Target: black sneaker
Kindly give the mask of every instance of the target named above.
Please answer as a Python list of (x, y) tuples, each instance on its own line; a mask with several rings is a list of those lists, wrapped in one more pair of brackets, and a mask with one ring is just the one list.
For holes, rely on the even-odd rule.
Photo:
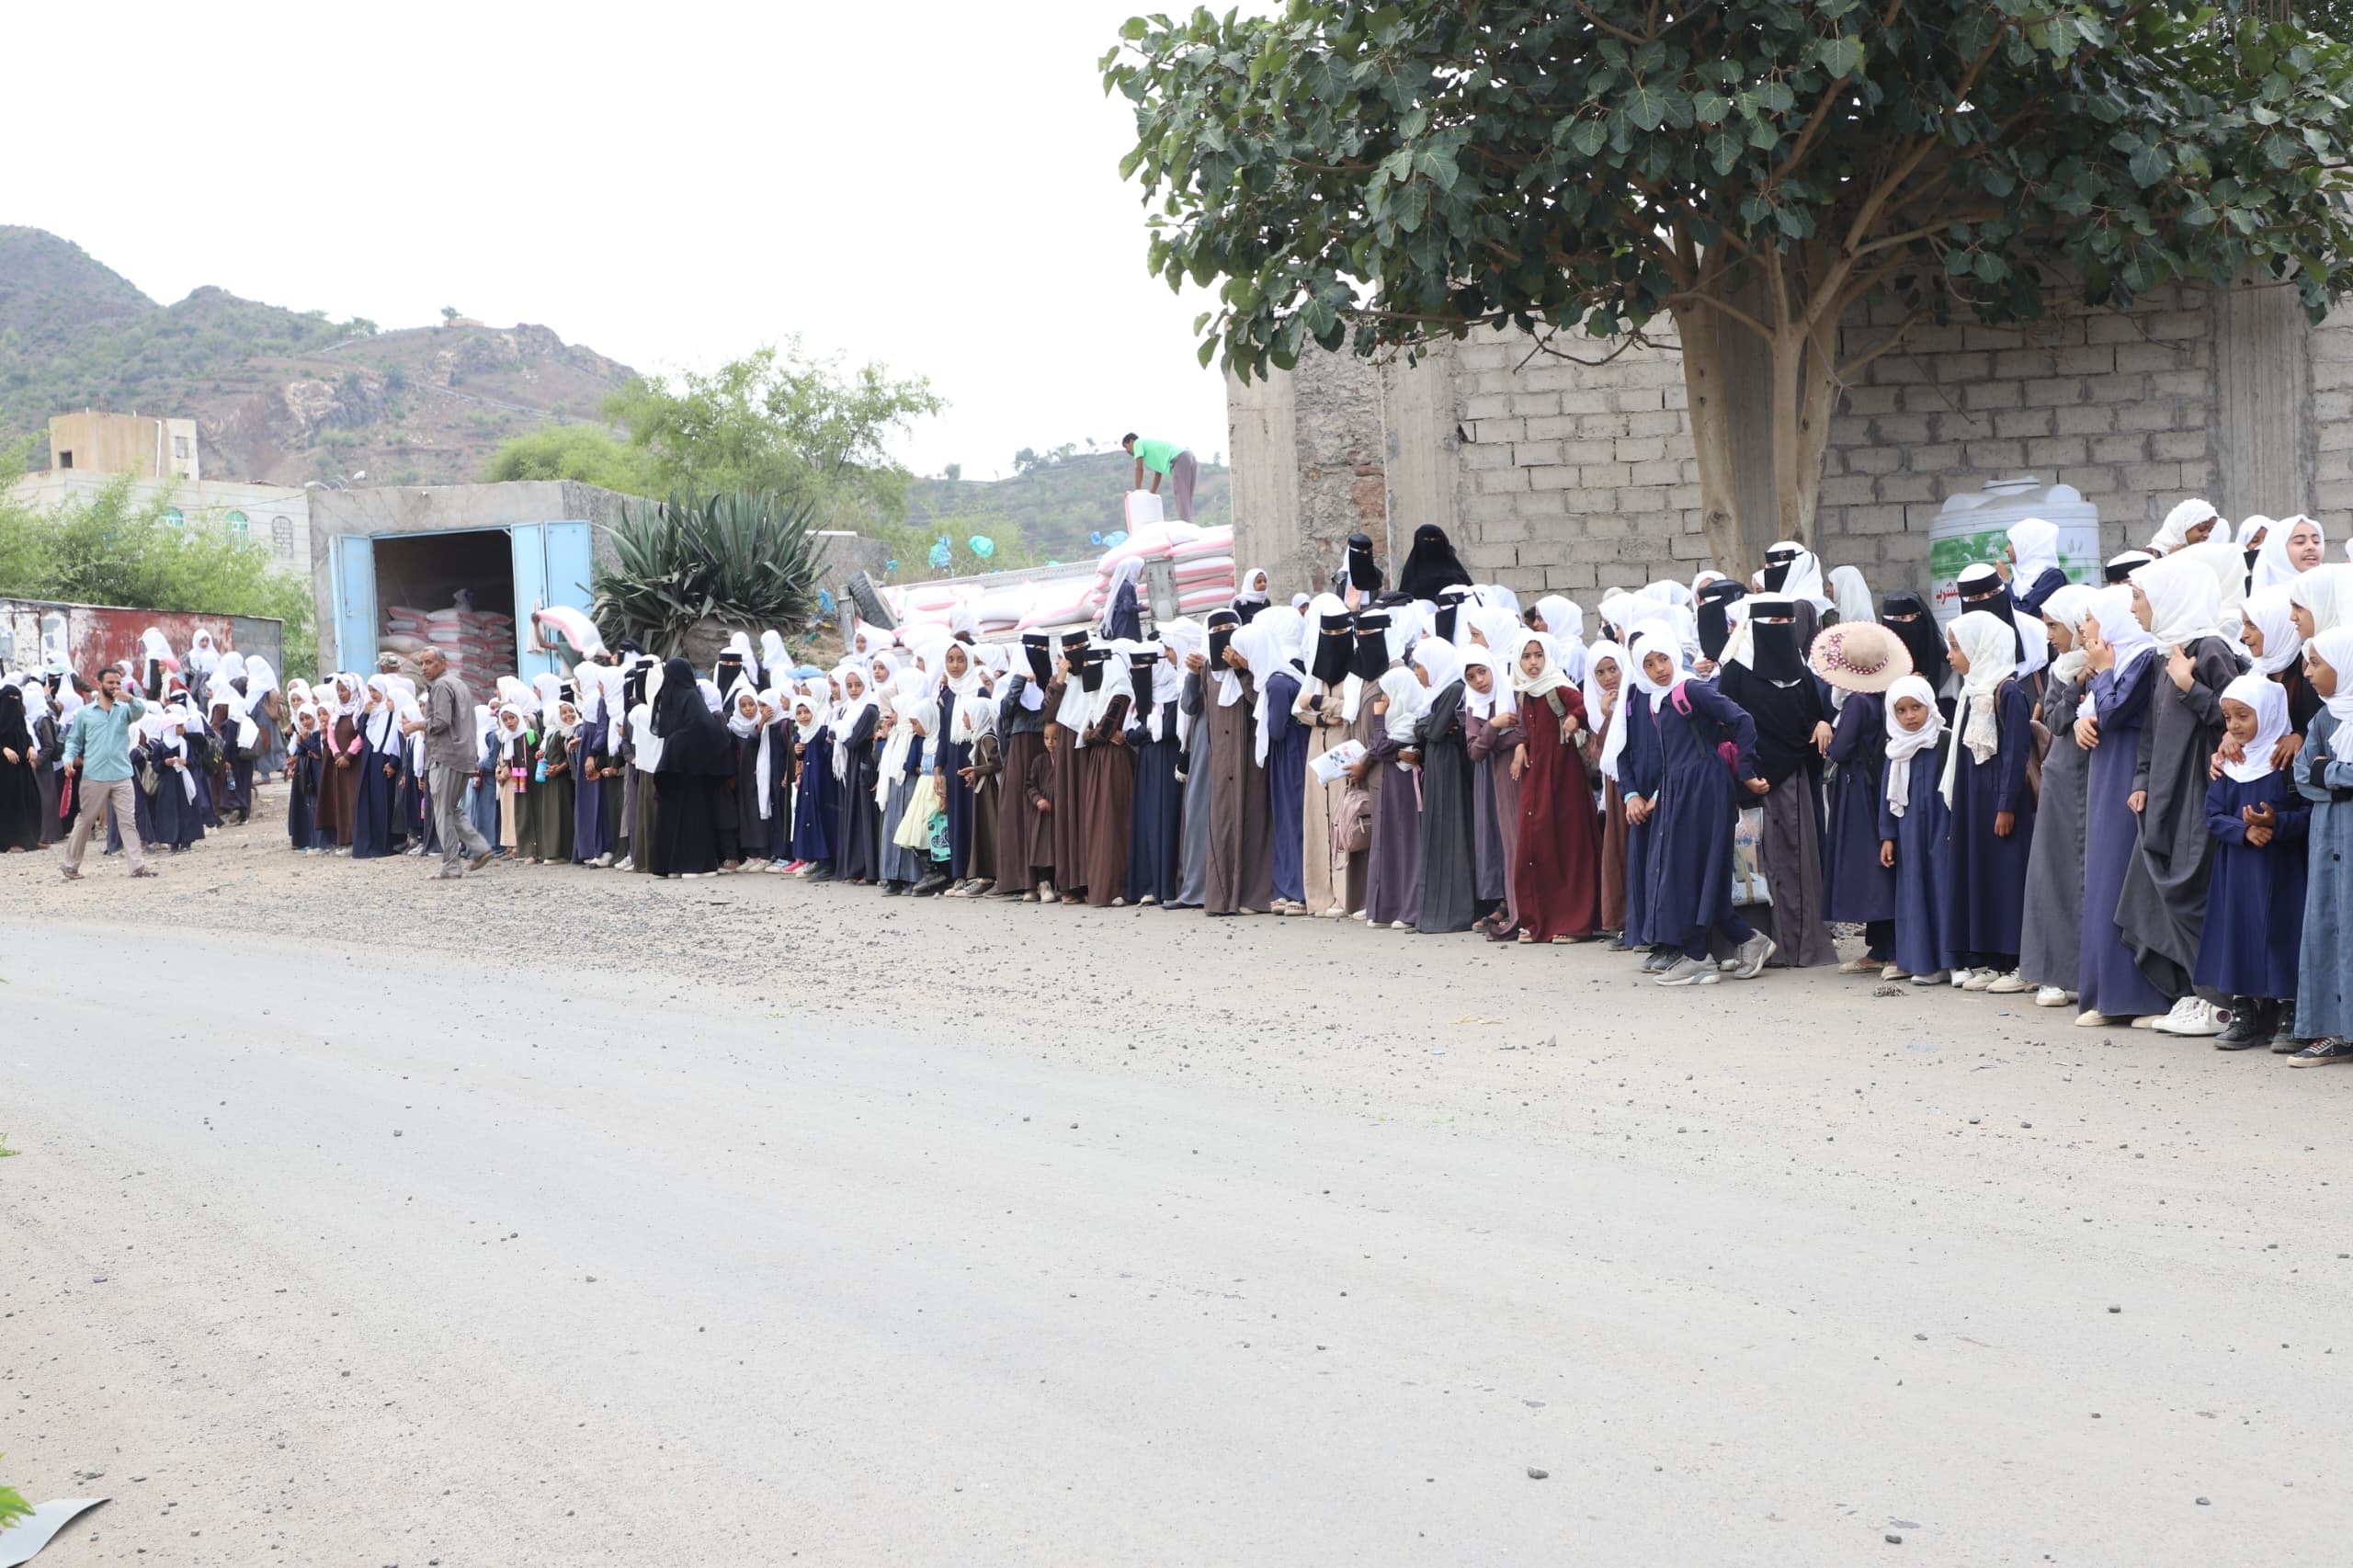
[(2353, 1062), (2353, 1041), (2338, 1039), (2325, 1039), (2314, 1042), (2288, 1059), (2287, 1066), (2302, 1067)]
[(2272, 1032), (2264, 1015), (2266, 1010), (2262, 1003), (2240, 997), (2234, 1002), (2231, 1021), (2227, 1028), (2214, 1040), (2215, 1049), (2225, 1051), (2243, 1051), (2267, 1045), (2271, 1041)]
[(2270, 1051), (2275, 1054), (2288, 1055), (2296, 1052), (2311, 1042), (2298, 1039), (2294, 1033), (2293, 1007), (2291, 1004), (2282, 1007), (2281, 1014), (2270, 1043)]

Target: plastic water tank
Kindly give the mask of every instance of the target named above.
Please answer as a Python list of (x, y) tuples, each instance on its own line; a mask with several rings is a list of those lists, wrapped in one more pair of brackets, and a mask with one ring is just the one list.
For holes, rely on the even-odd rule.
[(2040, 517), (2057, 527), (2060, 563), (2071, 582), (2099, 582), (2098, 509), (2070, 485), (2046, 485), (2031, 475), (1992, 480), (1982, 491), (1949, 495), (1930, 529), (1930, 596), (1938, 621), (1949, 621), (1960, 613), (1956, 579), (1970, 564), (2004, 562), (2009, 526), (2030, 517)]

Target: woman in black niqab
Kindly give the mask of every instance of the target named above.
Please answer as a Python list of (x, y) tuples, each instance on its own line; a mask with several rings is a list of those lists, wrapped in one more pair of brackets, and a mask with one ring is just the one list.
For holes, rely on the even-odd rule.
[(710, 875), (718, 869), (718, 815), (715, 800), (722, 780), (734, 772), (733, 748), (722, 721), (706, 706), (692, 665), (675, 656), (664, 663), (661, 685), (652, 702), (651, 730), (662, 741), (662, 753), (654, 778), (657, 809), (650, 870), (657, 876)]
[(1336, 593), (1353, 591), (1358, 596), (1358, 605), (1370, 603), (1383, 590), (1383, 576), (1374, 559), (1372, 542), (1368, 533), (1357, 532), (1347, 538), (1343, 584), (1335, 588)]
[(0, 686), (0, 852), (31, 851), (41, 847), (42, 799), (34, 755), (35, 743), (22, 690), (14, 684)]
[(1711, 580), (1700, 588), (1694, 606), (1694, 615), (1702, 653), (1709, 661), (1719, 661), (1731, 634), (1728, 611), (1732, 604), (1745, 597), (1747, 590), (1738, 582), (1726, 576)]
[(1399, 589), (1411, 599), (1435, 601), (1440, 590), (1453, 585), (1468, 585), (1473, 581), (1457, 555), (1442, 528), (1426, 523), (1415, 529), (1408, 557), (1400, 574)]
[(1944, 635), (1926, 597), (1915, 590), (1901, 590), (1885, 593), (1881, 599), (1880, 622), (1898, 636), (1912, 657), (1914, 671), (1942, 699), (1949, 668)]

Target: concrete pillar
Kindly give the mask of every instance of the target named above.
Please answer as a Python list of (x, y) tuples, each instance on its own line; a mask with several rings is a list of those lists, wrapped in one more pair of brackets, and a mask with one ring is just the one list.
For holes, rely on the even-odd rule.
[(2308, 324), (2294, 288), (2258, 284), (2217, 291), (2212, 300), (2218, 408), (2219, 492), (2207, 498), (2234, 521), (2253, 513), (2279, 517), (2312, 510), (2313, 429)]
[(1294, 376), (1276, 370), (1266, 377), (1245, 381), (1230, 375), (1227, 380), (1233, 517), (1237, 573), (1250, 565), (1264, 564), (1279, 578), (1283, 562), (1295, 571), (1304, 565), (1300, 523), (1300, 475)]
[(1382, 369), (1383, 457), (1388, 553), (1401, 561), (1415, 529), (1425, 524), (1438, 524), (1460, 548), (1463, 541), (1457, 525), (1456, 490), (1461, 441), (1457, 423), (1455, 360), (1449, 342), (1431, 346), (1413, 363), (1401, 355)]

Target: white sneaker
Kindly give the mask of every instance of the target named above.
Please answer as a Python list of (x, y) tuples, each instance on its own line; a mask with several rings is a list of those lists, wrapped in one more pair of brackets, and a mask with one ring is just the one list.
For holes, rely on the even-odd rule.
[(1998, 972), (1991, 969), (1980, 969), (1971, 971), (1967, 980), (1961, 983), (1961, 988), (1966, 991), (1979, 993), (1988, 992), (2001, 977)]
[(2153, 1029), (2163, 1015), (2143, 1015), (2134, 1017), (2131, 1019), (2129, 1027), (2138, 1029)]
[(2087, 1010), (2080, 1013), (2075, 1020), (2075, 1027), (2091, 1028), (2100, 1028), (2111, 1026), (2120, 1020), (2092, 1010)]
[(1040, 883), (1038, 890), (1039, 901), (1042, 903), (1054, 903), (1060, 902), (1060, 896), (1051, 883)]
[(1846, 960), (1837, 967), (1836, 972), (1843, 975), (1859, 975), (1876, 973), (1882, 968), (1881, 962), (1865, 956)]
[(2168, 1014), (2152, 1026), (2155, 1030), (2179, 1037), (2209, 1037), (2222, 1034), (2226, 1023), (2225, 1011), (2192, 995), (2185, 998)]
[(2022, 980), (2015, 971), (2001, 975), (1985, 987), (1989, 994), (2010, 994), (2022, 993), (2029, 989), (2028, 983)]
[(2036, 1006), (2046, 1007), (2056, 1007), (2064, 1006), (2076, 1000), (2076, 994), (2061, 987), (2044, 984), (2038, 989), (2033, 999)]
[(629, 872), (636, 870), (631, 858), (624, 858), (612, 868), (624, 872)]
[(1950, 984), (1956, 988), (1964, 988), (1975, 971), (1964, 967), (1957, 967), (1949, 971)]
[(1894, 981), (1904, 978), (1905, 974), (1899, 964), (1889, 962), (1880, 970), (1880, 978), (1883, 981)]
[(1415, 929), (1412, 924), (1404, 920), (1398, 920), (1392, 923), (1390, 928), (1396, 931), (1411, 931)]
[(1921, 986), (1934, 986), (1947, 983), (1950, 977), (1948, 971), (1940, 971), (1932, 973), (1912, 976), (1912, 983)]
[(1722, 972), (1713, 961), (1706, 958), (1693, 959), (1687, 954), (1678, 956), (1671, 965), (1654, 977), (1654, 983), (1664, 986), (1681, 986), (1696, 984), (1716, 984), (1722, 981)]

